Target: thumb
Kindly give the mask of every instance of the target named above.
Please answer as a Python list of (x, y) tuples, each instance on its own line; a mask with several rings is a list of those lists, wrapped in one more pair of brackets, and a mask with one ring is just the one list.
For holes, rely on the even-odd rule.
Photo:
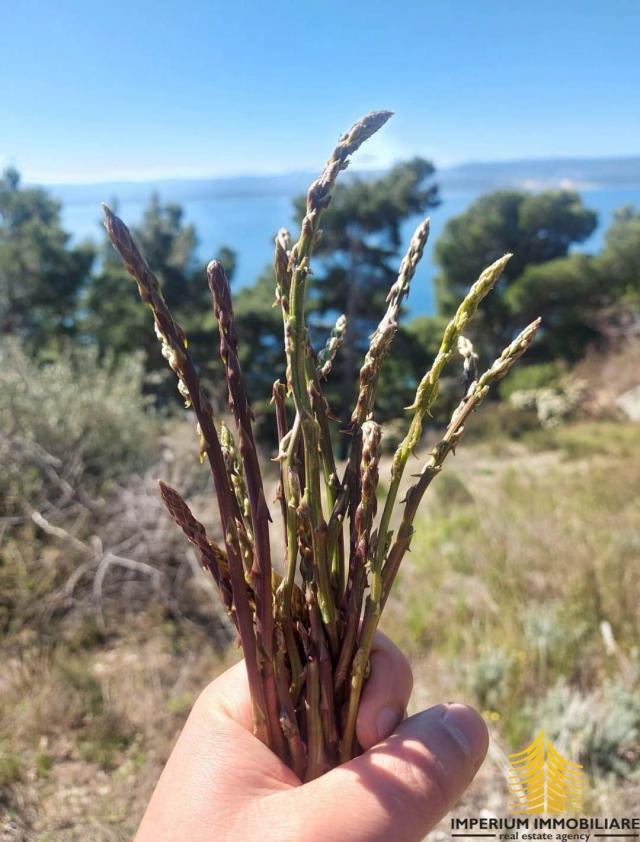
[(404, 721), (392, 736), (355, 759), (310, 783), (281, 795), (296, 802), (293, 813), (303, 819), (300, 838), (315, 839), (347, 839), (351, 842), (375, 842), (392, 839), (396, 842), (418, 842), (453, 806), (470, 783), (485, 757), (488, 745), (488, 733), (483, 720), (472, 708), (458, 704), (436, 706)]

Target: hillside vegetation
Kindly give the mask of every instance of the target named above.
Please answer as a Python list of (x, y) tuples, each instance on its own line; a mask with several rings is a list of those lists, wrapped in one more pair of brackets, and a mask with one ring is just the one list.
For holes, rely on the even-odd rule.
[[(574, 193), (503, 191), (483, 198), (448, 225), (439, 243), (438, 313), (400, 328), (380, 386), (387, 452), (407, 429), (402, 410), (437, 349), (433, 346), (457, 294), (493, 256), (512, 249), (518, 255), (472, 332), (483, 363), (531, 316), (543, 313), (545, 327), (528, 360), (469, 423), (464, 440), (430, 490), (382, 627), (410, 654), (415, 673), (414, 709), (454, 697), (482, 709), (493, 735), (490, 757), (459, 810), (506, 810), (505, 759), (544, 729), (561, 751), (583, 763), (588, 777), (587, 812), (630, 811), (640, 797), (640, 393), (640, 214), (631, 207), (618, 211), (600, 255), (579, 255), (572, 249), (592, 232), (596, 217)], [(178, 487), (214, 539), (221, 538), (206, 471), (199, 465), (194, 419), (178, 405), (146, 311), (133, 285), (106, 245), (72, 246), (60, 223), (60, 207), (44, 191), (23, 188), (17, 173), (8, 171), (0, 189), (0, 562), (0, 840), (129, 840), (182, 722), (201, 688), (238, 656), (229, 622), (193, 552), (171, 523), (158, 496), (158, 478)], [(351, 307), (352, 326), (326, 391), (333, 410), (344, 420), (361, 353), (397, 267), (401, 221), (438, 203), (430, 163), (416, 159), (369, 183), (347, 182), (327, 220), (321, 267), (314, 278), (312, 341), (322, 346), (338, 309)], [(155, 198), (135, 233), (189, 334), (190, 346), (222, 416), (225, 396), (212, 348), (214, 320), (195, 254), (196, 235), (177, 208)], [(274, 379), (283, 372), (281, 323), (273, 311), (273, 275), (268, 271), (236, 296), (239, 348), (255, 407), (269, 502), (274, 499), (277, 476), (268, 396)], [(420, 451), (427, 452), (461, 394), (460, 375), (451, 365)], [(367, 252), (349, 295), (346, 255)], [(381, 494), (389, 481), (389, 456), (380, 463)], [(232, 273), (235, 255), (221, 248), (219, 256)], [(381, 199), (393, 187), (393, 203)]]
[[(493, 739), (490, 757), (459, 810), (505, 809), (507, 795), (503, 764), (508, 752), (521, 748), (543, 727), (561, 749), (583, 762), (589, 774), (588, 807), (592, 812), (622, 812), (637, 803), (640, 735), (638, 620), (640, 447), (636, 429), (620, 427), (628, 447), (616, 455), (604, 441), (612, 428), (578, 424), (548, 438), (553, 451), (512, 444), (499, 454), (485, 443), (470, 447), (441, 484), (420, 521), (415, 543), (390, 606), (384, 629), (406, 648), (413, 662), (416, 681), (413, 708), (455, 698), (479, 705), (490, 725)], [(92, 613), (76, 619), (58, 640), (55, 625), (37, 635), (28, 630), (4, 635), (2, 647), (0, 762), (4, 839), (106, 840), (130, 838), (173, 741), (199, 690), (238, 654), (191, 620), (173, 616), (152, 597), (143, 614), (113, 617), (101, 628)], [(573, 440), (593, 442), (588, 457), (573, 457)]]

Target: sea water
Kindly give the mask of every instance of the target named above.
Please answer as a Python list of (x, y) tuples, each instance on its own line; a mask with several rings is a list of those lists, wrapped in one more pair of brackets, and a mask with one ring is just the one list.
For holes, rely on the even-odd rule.
[[(185, 212), (185, 221), (194, 224), (198, 237), (198, 256), (205, 262), (214, 257), (222, 245), (232, 248), (238, 257), (234, 286), (238, 287), (251, 284), (272, 260), (273, 236), (281, 226), (295, 231), (292, 207), (292, 197), (280, 194), (251, 196), (196, 196), (190, 198), (182, 192), (179, 200)], [(431, 234), (420, 268), (415, 277), (407, 304), (411, 315), (431, 314), (434, 310), (432, 280), (438, 269), (433, 262), (433, 247), (448, 219), (463, 212), (479, 194), (475, 192), (443, 192), (441, 205), (431, 211)], [(604, 234), (616, 209), (631, 203), (640, 209), (640, 187), (605, 187), (581, 192), (584, 204), (598, 213), (598, 227), (589, 239), (577, 247), (581, 252), (596, 253), (602, 248)], [(100, 200), (112, 201), (112, 195), (100, 195), (98, 184), (95, 199), (88, 198), (63, 204), (62, 219), (65, 228), (76, 242), (88, 238), (98, 240), (101, 236)], [(129, 197), (118, 203), (118, 214), (129, 224), (139, 223), (148, 200), (147, 196), (133, 199)], [(403, 250), (407, 246), (414, 229), (420, 220), (416, 217), (405, 222), (402, 227)], [(173, 201), (170, 185), (160, 192), (161, 201)]]

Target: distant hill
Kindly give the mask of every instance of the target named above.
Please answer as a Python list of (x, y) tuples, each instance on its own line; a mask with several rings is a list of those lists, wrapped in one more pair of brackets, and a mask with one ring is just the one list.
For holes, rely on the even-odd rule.
[[(472, 162), (436, 171), (436, 180), (444, 192), (480, 192), (509, 187), (532, 189), (557, 188), (574, 188), (579, 190), (619, 186), (640, 187), (640, 156), (625, 158), (544, 159), (528, 159), (498, 162)], [(134, 182), (108, 182), (97, 184), (51, 185), (47, 188), (65, 204), (83, 204), (99, 201), (116, 196), (123, 202), (145, 200), (151, 192), (158, 191), (165, 200), (180, 202), (211, 198), (277, 196), (290, 197), (303, 192), (317, 174), (302, 171), (279, 175), (230, 177), (206, 179), (174, 179)], [(350, 178), (377, 176), (379, 171), (352, 172), (345, 174)]]
[(317, 175), (301, 172), (276, 175), (243, 176), (205, 179), (173, 179), (133, 182), (107, 182), (91, 184), (49, 185), (48, 189), (65, 204), (85, 204), (99, 196), (101, 200), (115, 196), (123, 202), (145, 200), (150, 193), (157, 192), (166, 200), (178, 202), (231, 197), (236, 198), (270, 196), (280, 196), (289, 197), (305, 191), (311, 181)]
[(483, 191), (506, 187), (518, 187), (530, 189), (559, 188), (572, 188), (580, 190), (619, 186), (635, 187), (640, 186), (640, 156), (627, 158), (541, 159), (528, 159), (500, 162), (472, 162), (439, 171), (438, 178), (444, 189), (466, 191)]

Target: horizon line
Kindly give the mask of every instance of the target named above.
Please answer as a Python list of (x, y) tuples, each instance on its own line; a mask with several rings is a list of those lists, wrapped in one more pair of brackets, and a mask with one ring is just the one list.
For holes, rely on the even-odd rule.
[[(72, 178), (56, 178), (24, 179), (25, 184), (29, 186), (56, 187), (87, 187), (114, 184), (141, 184), (160, 182), (229, 181), (243, 179), (257, 179), (282, 178), (300, 175), (313, 177), (315, 170), (310, 167), (287, 170), (270, 170), (219, 174), (205, 173), (181, 173), (176, 171), (138, 176), (127, 173), (104, 176), (92, 176), (76, 180)], [(616, 155), (571, 155), (532, 157), (526, 156), (496, 159), (469, 159), (455, 163), (438, 166), (434, 163), (435, 173), (451, 171), (470, 166), (488, 166), (529, 163), (596, 162), (615, 162), (640, 160), (640, 152)], [(385, 171), (403, 160), (421, 156), (415, 155), (392, 162), (384, 166), (350, 166), (350, 172), (355, 173), (372, 174)], [(8, 163), (3, 165), (4, 169), (16, 165)]]

